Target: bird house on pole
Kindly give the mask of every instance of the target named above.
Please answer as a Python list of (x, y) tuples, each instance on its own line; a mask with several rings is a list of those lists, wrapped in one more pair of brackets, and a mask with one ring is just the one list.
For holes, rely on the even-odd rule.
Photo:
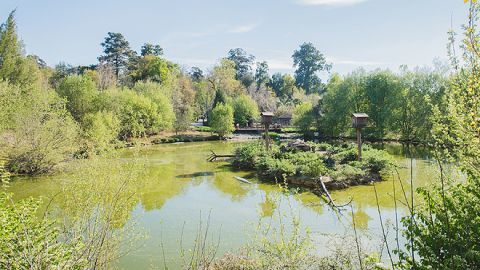
[(367, 114), (363, 113), (353, 113), (352, 116), (352, 127), (355, 128), (361, 128), (359, 129), (366, 127), (368, 123), (368, 119), (369, 117)]
[(262, 112), (261, 114), (262, 120), (262, 124), (266, 124), (270, 125), (273, 121), (273, 116), (275, 115), (271, 112)]
[(363, 113), (353, 113), (352, 116), (352, 127), (356, 129), (357, 142), (358, 150), (358, 161), (361, 161), (362, 157), (362, 146), (361, 129), (366, 127), (368, 123), (368, 119), (369, 117), (367, 114)]
[(269, 125), (273, 122), (273, 118), (274, 114), (271, 112), (262, 112), (261, 114), (262, 122), (263, 126), (264, 124), (264, 132), (266, 149), (269, 150), (270, 148)]

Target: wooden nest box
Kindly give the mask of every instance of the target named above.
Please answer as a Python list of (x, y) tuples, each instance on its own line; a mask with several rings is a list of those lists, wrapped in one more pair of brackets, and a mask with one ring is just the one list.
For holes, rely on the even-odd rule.
[(274, 114), (271, 112), (262, 112), (261, 115), (262, 120), (262, 124), (271, 124), (273, 122), (273, 118)]
[(355, 128), (360, 129), (366, 127), (368, 123), (368, 119), (369, 117), (367, 114), (363, 113), (353, 113), (352, 116), (352, 127)]

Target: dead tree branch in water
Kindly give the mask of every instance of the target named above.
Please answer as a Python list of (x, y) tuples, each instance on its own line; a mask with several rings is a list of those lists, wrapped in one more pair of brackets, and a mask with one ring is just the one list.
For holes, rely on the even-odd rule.
[(211, 162), (215, 161), (220, 158), (231, 158), (235, 156), (231, 154), (222, 155), (216, 154), (212, 149), (211, 152), (212, 153), (207, 160), (207, 161)]

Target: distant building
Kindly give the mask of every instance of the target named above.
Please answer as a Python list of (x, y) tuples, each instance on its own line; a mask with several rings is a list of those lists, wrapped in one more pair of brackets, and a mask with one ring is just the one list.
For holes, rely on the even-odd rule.
[(289, 126), (291, 125), (292, 115), (291, 113), (284, 113), (275, 117), (274, 123), (283, 126)]

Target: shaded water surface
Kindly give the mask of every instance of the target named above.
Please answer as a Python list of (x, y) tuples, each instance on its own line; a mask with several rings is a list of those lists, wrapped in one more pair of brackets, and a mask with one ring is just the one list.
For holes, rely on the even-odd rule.
[[(278, 214), (293, 212), (300, 217), (302, 225), (310, 228), (318, 252), (325, 255), (328, 251), (326, 241), (330, 236), (348, 234), (352, 233), (351, 215), (349, 210), (339, 214), (334, 211), (320, 198), (309, 192), (282, 192), (280, 188), (273, 184), (259, 183), (252, 173), (232, 170), (225, 162), (210, 163), (206, 161), (211, 149), (218, 153), (231, 153), (237, 143), (225, 142), (203, 142), (152, 146), (123, 150), (119, 156), (111, 159), (126, 164), (137, 163), (142, 164), (143, 172), (136, 183), (136, 191), (139, 196), (138, 202), (131, 210), (125, 223), (134, 224), (134, 229), (148, 237), (136, 243), (134, 251), (121, 258), (119, 266), (124, 269), (144, 269), (154, 266), (162, 269), (164, 264), (175, 270), (182, 260), (180, 253), (181, 247), (187, 248), (193, 243), (200, 224), (209, 222), (209, 241), (219, 244), (217, 255), (220, 255), (228, 251), (234, 251), (249, 243), (256, 231), (256, 225), (260, 220), (279, 223)], [(414, 187), (426, 185), (436, 178), (436, 165), (428, 159), (428, 152), (416, 151), (413, 159), (407, 158), (399, 145), (386, 145), (386, 150), (393, 154), (399, 166), (401, 185), (397, 177), (389, 176), (387, 181), (376, 184), (378, 199), (383, 218), (392, 224), (395, 220), (393, 193), (394, 183), (398, 193), (403, 187), (409, 199), (410, 175), (412, 172)], [(355, 211), (356, 226), (361, 236), (368, 236), (372, 245), (376, 245), (381, 234), (376, 201), (373, 186), (360, 186), (341, 191), (332, 191), (332, 196), (339, 204), (352, 200)], [(61, 191), (61, 183), (68, 182), (69, 173), (30, 179), (15, 179), (8, 189), (14, 193), (17, 199), (32, 196), (49, 197)], [(245, 177), (254, 183), (252, 185), (235, 180), (235, 176)], [(406, 214), (405, 205), (399, 201), (400, 214)], [(108, 161), (103, 169), (109, 174)], [(402, 192), (395, 195), (404, 201)], [(394, 239), (391, 231), (388, 238)], [(413, 171), (408, 170), (411, 163)]]

